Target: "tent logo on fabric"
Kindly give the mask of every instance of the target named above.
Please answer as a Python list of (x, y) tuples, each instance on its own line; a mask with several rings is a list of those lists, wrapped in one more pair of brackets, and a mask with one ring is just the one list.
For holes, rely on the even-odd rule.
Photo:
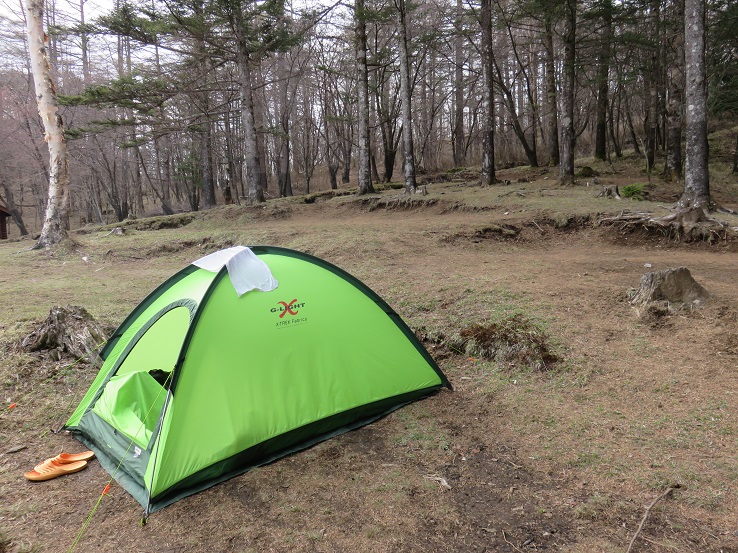
[(279, 318), (282, 319), (288, 313), (293, 316), (299, 313), (298, 309), (299, 309), (305, 306), (305, 303), (298, 303), (296, 298), (290, 302), (280, 301), (278, 303), (281, 307), (275, 307), (271, 309), (271, 313), (275, 313), (279, 312)]

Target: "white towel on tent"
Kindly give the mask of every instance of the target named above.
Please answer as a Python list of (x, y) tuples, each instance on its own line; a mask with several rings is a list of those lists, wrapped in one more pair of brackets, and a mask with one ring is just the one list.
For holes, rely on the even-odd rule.
[(239, 297), (248, 292), (255, 289), (266, 292), (273, 290), (278, 287), (278, 282), (273, 276), (269, 267), (248, 248), (241, 246), (234, 246), (205, 256), (193, 262), (193, 264), (203, 269), (213, 272), (217, 272), (226, 265), (231, 282)]

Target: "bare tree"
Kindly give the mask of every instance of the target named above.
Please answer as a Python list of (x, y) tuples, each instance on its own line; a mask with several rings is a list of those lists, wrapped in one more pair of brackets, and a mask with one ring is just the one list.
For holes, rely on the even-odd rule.
[(248, 201), (253, 204), (265, 202), (264, 189), (260, 180), (261, 167), (260, 158), (257, 146), (257, 135), (254, 110), (253, 75), (253, 64), (251, 48), (251, 38), (240, 1), (235, 1), (229, 13), (231, 23), (237, 42), (237, 64), (239, 68), (239, 77), (242, 123), (244, 135), (244, 148), (246, 176), (248, 185)]
[(402, 107), (403, 158), (405, 193), (410, 194), (414, 193), (416, 189), (414, 148), (413, 137), (413, 125), (411, 103), (410, 63), (408, 49), (407, 11), (405, 0), (396, 0), (399, 17), (399, 38), (400, 54), (399, 58), (400, 68), (400, 84)]
[(494, 60), (492, 46), (492, 31), (491, 0), (482, 0), (480, 9), (481, 43), (483, 70), (483, 96), (482, 151), (481, 185), (492, 185), (496, 182), (495, 170), (494, 133), (495, 120), (494, 115), (494, 80), (493, 76), (494, 68)]
[(545, 68), (545, 83), (546, 89), (544, 99), (544, 110), (546, 114), (547, 121), (546, 128), (546, 134), (549, 153), (549, 160), (548, 165), (553, 167), (559, 165), (559, 144), (558, 131), (556, 78), (555, 59), (553, 35), (553, 25), (550, 14), (547, 14), (544, 28), (543, 39), (545, 54), (544, 64)]
[(466, 151), (464, 135), (464, 109), (465, 105), (464, 96), (464, 79), (463, 75), (464, 63), (464, 37), (462, 33), (463, 15), (463, 5), (462, 0), (456, 0), (456, 19), (454, 25), (456, 31), (453, 39), (454, 57), (454, 116), (453, 139), (453, 157), (454, 165), (458, 167), (465, 165), (466, 161)]
[(62, 118), (59, 112), (55, 87), (51, 77), (47, 46), (47, 37), (43, 28), (43, 0), (27, 0), (27, 31), (29, 52), (39, 114), (43, 123), (50, 156), (50, 165), (48, 198), (44, 222), (40, 236), (36, 244), (38, 248), (51, 246), (60, 242), (67, 237), (67, 219), (69, 200), (69, 162)]
[(607, 123), (609, 84), (609, 76), (612, 34), (612, 16), (613, 8), (611, 0), (602, 0), (599, 6), (601, 13), (602, 26), (597, 64), (597, 108), (596, 119), (595, 158), (603, 160), (607, 158)]
[(559, 179), (561, 184), (572, 184), (574, 180), (574, 151), (576, 136), (574, 125), (575, 73), (576, 55), (575, 51), (576, 41), (576, 28), (577, 0), (565, 0), (565, 10), (563, 30), (564, 52), (561, 103), (561, 130)]
[(356, 58), (358, 74), (358, 145), (359, 149), (358, 174), (358, 194), (375, 193), (371, 182), (370, 163), (370, 155), (369, 100), (367, 54), (366, 11), (364, 0), (355, 0), (355, 24)]

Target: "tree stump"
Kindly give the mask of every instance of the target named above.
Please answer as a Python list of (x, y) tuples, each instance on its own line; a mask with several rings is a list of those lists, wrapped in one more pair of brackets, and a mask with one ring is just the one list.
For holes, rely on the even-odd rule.
[(68, 306), (64, 307), (54, 306), (44, 322), (21, 341), (21, 348), (30, 352), (45, 350), (51, 350), (52, 355), (59, 355), (66, 354), (75, 358), (82, 358), (95, 351), (100, 343), (104, 341), (106, 333), (103, 329), (84, 308), (77, 306)]
[(630, 301), (640, 316), (649, 315), (660, 317), (684, 308), (697, 308), (704, 304), (709, 298), (709, 294), (700, 284), (695, 281), (686, 267), (673, 268), (644, 274), (641, 280), (640, 288)]
[(596, 197), (603, 197), (616, 199), (620, 200), (621, 198), (618, 187), (617, 185), (603, 185), (602, 191)]

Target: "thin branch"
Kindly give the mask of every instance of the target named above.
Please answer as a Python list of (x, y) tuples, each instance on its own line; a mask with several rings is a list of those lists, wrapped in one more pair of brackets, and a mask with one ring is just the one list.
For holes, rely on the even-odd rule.
[(508, 544), (516, 551), (520, 553), (524, 553), (522, 551), (511, 542), (508, 540), (506, 534), (504, 530), (502, 530), (502, 534), (504, 541)]
[(677, 484), (669, 488), (655, 499), (653, 501), (648, 507), (644, 515), (638, 528), (632, 538), (626, 553), (631, 553), (635, 542), (642, 530), (649, 516), (652, 509), (660, 500), (665, 498), (669, 495), (676, 489), (681, 487)]

